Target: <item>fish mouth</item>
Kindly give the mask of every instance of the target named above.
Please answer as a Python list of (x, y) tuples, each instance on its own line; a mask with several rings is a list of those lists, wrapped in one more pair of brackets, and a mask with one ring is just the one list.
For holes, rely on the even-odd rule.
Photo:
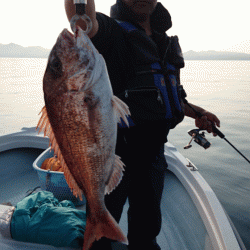
[(61, 34), (62, 39), (66, 41), (69, 45), (74, 46), (75, 44), (75, 39), (73, 34), (66, 29), (64, 29)]
[(62, 42), (63, 40), (63, 44), (67, 46), (72, 47), (80, 48), (87, 44), (83, 36), (83, 33), (80, 27), (78, 26), (76, 26), (74, 34), (70, 32), (66, 29), (65, 29), (61, 32), (60, 39)]
[(75, 34), (75, 38), (76, 40), (79, 36), (79, 32), (80, 30), (79, 26), (76, 26)]

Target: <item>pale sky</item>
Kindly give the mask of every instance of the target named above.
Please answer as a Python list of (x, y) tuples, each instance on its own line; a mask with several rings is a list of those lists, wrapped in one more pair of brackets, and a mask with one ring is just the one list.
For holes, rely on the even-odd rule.
[[(169, 35), (178, 35), (183, 52), (190, 50), (200, 51), (204, 50), (227, 50), (250, 53), (250, 34), (249, 30), (250, 22), (250, 17), (249, 13), (250, 5), (250, 0), (239, 0), (235, 1), (227, 0), (211, 0), (207, 1), (201, 0), (162, 0), (161, 2), (169, 11), (172, 17), (173, 27), (166, 33)], [(16, 43), (25, 47), (30, 46), (40, 46), (50, 49), (52, 48), (60, 32), (65, 28), (70, 28), (64, 9), (64, 0), (0, 0), (0, 44)], [(117, 0), (95, 0), (96, 6), (96, 10), (109, 15), (110, 6), (114, 4)]]

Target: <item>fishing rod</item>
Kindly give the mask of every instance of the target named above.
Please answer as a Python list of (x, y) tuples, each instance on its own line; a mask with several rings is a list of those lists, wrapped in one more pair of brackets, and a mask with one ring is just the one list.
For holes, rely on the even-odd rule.
[[(211, 144), (209, 143), (205, 137), (205, 133), (203, 132), (201, 133), (199, 132), (203, 130), (201, 129), (194, 129), (189, 131), (188, 130), (188, 134), (193, 137), (192, 138), (190, 142), (183, 148), (186, 149), (187, 149), (193, 146), (191, 144), (192, 140), (193, 140), (198, 144), (206, 149), (210, 147)], [(240, 154), (250, 165), (250, 160), (245, 156), (231, 143), (226, 139), (224, 134), (217, 128), (216, 128), (214, 124), (210, 121), (212, 124), (212, 128), (213, 132), (217, 134), (219, 137), (223, 139)], [(184, 99), (184, 103), (188, 105), (195, 113), (200, 119), (203, 115), (190, 105), (186, 99)]]

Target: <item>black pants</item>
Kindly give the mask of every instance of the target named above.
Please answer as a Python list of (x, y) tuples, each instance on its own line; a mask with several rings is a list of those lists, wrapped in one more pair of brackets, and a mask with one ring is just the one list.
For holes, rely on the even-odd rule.
[[(122, 180), (118, 187), (110, 194), (105, 196), (105, 203), (108, 209), (117, 222), (120, 220), (124, 205), (127, 199), (129, 200), (128, 221), (128, 231), (129, 249), (144, 249), (155, 250), (160, 249), (156, 242), (156, 237), (159, 233), (161, 228), (161, 214), (160, 205), (164, 182), (164, 171), (167, 166), (164, 155), (164, 146), (165, 138), (158, 136), (158, 131), (152, 131), (152, 129), (132, 127), (128, 129), (122, 129), (118, 131), (118, 135), (116, 153), (126, 165), (124, 175)], [(111, 249), (111, 242), (106, 239), (102, 239), (98, 242), (94, 243), (93, 250), (102, 249), (108, 250)]]

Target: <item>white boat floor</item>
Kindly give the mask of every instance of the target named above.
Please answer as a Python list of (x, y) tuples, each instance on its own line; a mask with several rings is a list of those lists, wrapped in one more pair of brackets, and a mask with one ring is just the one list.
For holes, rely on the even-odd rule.
[[(167, 170), (165, 180), (165, 186), (162, 201), (162, 229), (157, 239), (159, 244), (163, 250), (174, 249), (180, 249), (184, 250), (195, 249), (205, 249), (207, 233), (204, 225), (195, 206), (186, 190), (174, 174)], [(0, 164), (0, 204), (4, 202), (9, 202), (15, 205), (27, 195), (27, 191), (39, 186), (39, 182), (37, 174), (32, 167), (32, 163), (44, 150), (25, 148), (6, 151), (1, 153)], [(5, 241), (0, 235), (0, 242), (6, 243), (6, 248), (2, 249), (45, 249), (43, 245)], [(120, 224), (125, 234), (127, 233), (127, 215), (128, 203), (126, 203)], [(115, 243), (113, 246), (114, 250), (124, 250), (127, 248), (120, 244)], [(46, 246), (46, 250), (59, 249), (51, 246)], [(147, 200), (144, 205), (146, 207), (149, 201)], [(70, 249), (68, 248), (59, 248), (62, 249)], [(30, 157), (26, 157), (28, 153)]]
[[(166, 171), (165, 181), (165, 185), (163, 195), (161, 209), (162, 207), (162, 228), (158, 237), (157, 236), (157, 241), (160, 246), (162, 250), (179, 249), (186, 250), (195, 249), (213, 249), (212, 246), (208, 247), (208, 238), (206, 241), (207, 233), (205, 227), (202, 221), (196, 208), (187, 192), (183, 186), (172, 172)], [(127, 234), (127, 219), (128, 201), (125, 205), (120, 223), (122, 230)], [(123, 250), (127, 249), (125, 246), (118, 243), (114, 244), (114, 250)], [(145, 201), (145, 207), (149, 201)]]

